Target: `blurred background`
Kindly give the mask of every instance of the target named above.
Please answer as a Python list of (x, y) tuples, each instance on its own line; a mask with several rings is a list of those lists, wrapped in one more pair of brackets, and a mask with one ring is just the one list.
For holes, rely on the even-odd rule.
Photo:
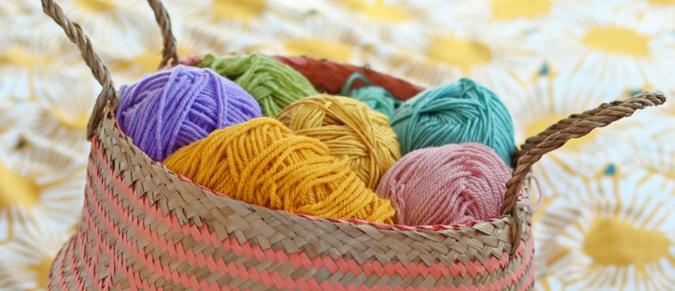
[[(649, 89), (662, 90), (671, 100), (660, 108), (647, 110), (573, 142), (545, 157), (534, 170), (541, 185), (542, 198), (535, 215), (537, 290), (675, 290), (675, 0), (495, 0), (491, 1), (313, 0), (164, 0), (172, 18), (180, 55), (259, 52), (271, 54), (306, 55), (363, 65), (414, 81), (421, 85), (437, 85), (468, 76), (494, 90), (508, 106), (514, 119), (518, 143), (563, 117)], [(75, 48), (51, 19), (42, 14), (39, 0), (0, 1), (0, 207), (0, 290), (35, 290), (45, 288), (50, 262), (75, 227), (81, 209), (89, 144), (83, 136), (88, 116), (99, 88)], [(134, 81), (157, 68), (160, 59), (161, 39), (147, 2), (136, 0), (58, 0), (68, 16), (80, 23), (111, 70), (117, 86)]]

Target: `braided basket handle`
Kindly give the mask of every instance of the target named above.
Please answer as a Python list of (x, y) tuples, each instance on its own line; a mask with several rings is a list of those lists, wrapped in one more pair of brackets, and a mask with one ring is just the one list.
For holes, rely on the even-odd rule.
[[(93, 48), (91, 41), (86, 35), (78, 24), (69, 20), (65, 15), (61, 7), (52, 0), (42, 0), (42, 8), (44, 13), (49, 16), (61, 27), (72, 42), (77, 45), (85, 62), (90, 69), (93, 75), (101, 85), (102, 89), (98, 96), (91, 113), (87, 127), (86, 135), (87, 139), (91, 139), (98, 125), (103, 117), (103, 110), (106, 104), (110, 103), (114, 110), (118, 104), (118, 98), (110, 72)], [(164, 42), (162, 55), (162, 59), (159, 66), (161, 68), (167, 65), (171, 65), (178, 62), (178, 57), (176, 51), (175, 39), (171, 30), (171, 25), (169, 16), (165, 8), (159, 0), (147, 0), (154, 13), (157, 23), (159, 24)]]
[(573, 123), (579, 120), (587, 118), (596, 114), (600, 111), (610, 106), (617, 106), (623, 103), (625, 101), (614, 101), (610, 103), (604, 103), (597, 107), (579, 114), (573, 114), (563, 119), (548, 127), (542, 132), (535, 136), (529, 137), (525, 140), (524, 144), (522, 144), (520, 150), (516, 154), (516, 160), (520, 158), (524, 153), (533, 148), (542, 141), (546, 138), (554, 133), (559, 131), (569, 126)]
[(148, 3), (153, 11), (156, 21), (160, 28), (160, 30), (163, 40), (163, 44), (162, 59), (159, 65), (160, 69), (168, 65), (171, 66), (179, 63), (179, 58), (177, 52), (176, 40), (172, 31), (171, 21), (167, 10), (160, 0), (148, 0)]
[(527, 139), (521, 150), (516, 163), (516, 167), (510, 179), (507, 183), (507, 190), (502, 210), (503, 215), (511, 215), (512, 219), (511, 232), (513, 243), (511, 253), (514, 254), (520, 243), (521, 225), (517, 209), (517, 201), (527, 175), (535, 163), (544, 155), (564, 145), (567, 141), (584, 136), (595, 128), (607, 126), (615, 121), (631, 115), (636, 111), (651, 106), (657, 106), (662, 104), (667, 100), (661, 92), (645, 92), (637, 96), (632, 97), (624, 101), (618, 101), (603, 104), (596, 108), (579, 114), (575, 114), (554, 124), (538, 135)]

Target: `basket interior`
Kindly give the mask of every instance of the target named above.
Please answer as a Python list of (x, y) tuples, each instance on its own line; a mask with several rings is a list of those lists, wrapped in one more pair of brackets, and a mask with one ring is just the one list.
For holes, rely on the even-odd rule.
[[(326, 60), (321, 60), (303, 56), (275, 56), (278, 60), (289, 65), (307, 77), (319, 92), (325, 92), (331, 94), (339, 94), (343, 85), (350, 76), (356, 72), (362, 73), (375, 85), (383, 87), (389, 91), (397, 98), (401, 100), (410, 99), (423, 90), (423, 88), (401, 79), (373, 70), (367, 67), (362, 67), (346, 64), (342, 64)], [(417, 225), (413, 226), (396, 224), (388, 224), (372, 222), (359, 219), (348, 219), (322, 218), (309, 215), (292, 213), (281, 210), (270, 209), (230, 198), (226, 193), (219, 193), (213, 190), (193, 182), (189, 178), (173, 172), (160, 163), (152, 160), (143, 153), (144, 158), (151, 164), (161, 168), (183, 181), (199, 187), (203, 193), (211, 199), (220, 200), (226, 200), (245, 205), (263, 211), (272, 211), (277, 212), (281, 215), (287, 215), (309, 220), (340, 224), (359, 225), (369, 225), (383, 231), (420, 231), (431, 232), (447, 230), (474, 229), (475, 225), (486, 223), (496, 223), (510, 221), (510, 216), (504, 216), (487, 220), (470, 222), (465, 224), (439, 225)], [(130, 139), (121, 129), (114, 116), (114, 112), (109, 112), (108, 117), (114, 121), (115, 131), (124, 139)], [(527, 203), (523, 203), (523, 197), (518, 197), (519, 208), (527, 207)], [(140, 153), (144, 152), (130, 141), (129, 145), (136, 151)], [(355, 85), (356, 88), (361, 85), (359, 80)], [(191, 62), (191, 66), (198, 62)]]
[[(352, 74), (357, 72), (362, 74), (374, 84), (383, 87), (398, 99), (403, 100), (410, 99), (423, 90), (423, 88), (402, 79), (398, 78), (373, 70), (367, 66), (362, 67), (346, 64), (342, 64), (326, 60), (320, 60), (303, 56), (296, 57), (280, 56), (275, 56), (278, 60), (292, 67), (306, 77), (314, 86), (318, 91), (333, 94), (338, 94), (341, 92), (343, 85)], [(356, 81), (354, 88), (362, 85), (362, 81)]]

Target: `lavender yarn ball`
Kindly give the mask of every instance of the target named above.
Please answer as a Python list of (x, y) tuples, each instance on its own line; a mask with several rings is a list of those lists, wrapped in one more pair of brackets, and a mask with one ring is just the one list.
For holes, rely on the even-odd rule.
[(260, 107), (256, 100), (237, 84), (219, 75), (210, 69), (205, 69), (180, 65), (170, 69), (147, 75), (136, 84), (121, 86), (119, 93), (120, 104), (117, 113), (118, 122), (122, 130), (133, 140), (134, 144), (144, 151), (149, 157), (156, 161), (161, 161), (180, 148), (206, 136), (213, 131), (227, 126), (243, 122), (262, 115)]

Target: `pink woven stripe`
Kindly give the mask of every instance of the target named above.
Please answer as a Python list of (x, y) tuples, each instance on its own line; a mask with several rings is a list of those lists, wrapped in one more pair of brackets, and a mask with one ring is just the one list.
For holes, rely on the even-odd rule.
[[(374, 272), (380, 276), (387, 275), (394, 275), (405, 276), (409, 269), (412, 276), (430, 273), (438, 278), (448, 276), (446, 272), (438, 271), (444, 269), (451, 273), (464, 275), (469, 274), (474, 276), (487, 271), (478, 261), (464, 266), (458, 263), (449, 268), (441, 264), (431, 267), (421, 264), (421, 270), (410, 265), (404, 267), (401, 263), (381, 265), (377, 262), (373, 264), (368, 262), (362, 266), (352, 260), (339, 260), (333, 263), (331, 258), (324, 258), (318, 257), (310, 260), (305, 254), (294, 254), (287, 256), (283, 251), (263, 250), (256, 246), (252, 247), (248, 245), (241, 246), (237, 241), (231, 238), (221, 242), (203, 226), (199, 228), (193, 225), (179, 225), (176, 215), (171, 215), (168, 222), (172, 229), (191, 235), (198, 241), (205, 240), (215, 246), (229, 248), (237, 254), (280, 262), (293, 262), (296, 267), (302, 266), (310, 268), (319, 266), (327, 268), (332, 271), (352, 272), (358, 275), (365, 271), (368, 274)], [(212, 258), (204, 258), (201, 253), (195, 256), (192, 250), (185, 251), (180, 244), (174, 244), (165, 240), (151, 230), (146, 229), (143, 224), (126, 211), (110, 194), (108, 190), (103, 190), (108, 201), (112, 203), (122, 215), (121, 216), (131, 221), (135, 231), (141, 234), (147, 233), (159, 248), (186, 263), (197, 262), (198, 266), (205, 267), (214, 272), (225, 269), (225, 273), (233, 277), (239, 277), (240, 273), (252, 270), (240, 270), (231, 263), (224, 266), (222, 260), (214, 263)], [(196, 282), (194, 278), (182, 276), (163, 269), (159, 263), (151, 259), (147, 261), (144, 254), (127, 240), (119, 236), (118, 228), (106, 221), (109, 231), (116, 235), (116, 239), (122, 241), (128, 249), (134, 251), (133, 257), (139, 260), (144, 261), (168, 278), (182, 285), (191, 285), (195, 283), (201, 287), (207, 287)], [(280, 278), (275, 278), (278, 274), (261, 274), (260, 279), (266, 286), (271, 287), (270, 283), (277, 286), (296, 287), (305, 283), (289, 281)], [(148, 214), (159, 220), (167, 221), (167, 217), (160, 213), (157, 208), (150, 205), (144, 197), (139, 204), (133, 206), (148, 210)], [(114, 182), (118, 188), (124, 190), (129, 197), (137, 197), (117, 176)], [(488, 267), (494, 269), (504, 265), (508, 262), (508, 258), (505, 254), (498, 262), (489, 262)], [(502, 280), (484, 287), (491, 288), (496, 287), (500, 289), (505, 286), (509, 278), (502, 278)], [(90, 172), (95, 172), (99, 183), (103, 186), (99, 171), (90, 167)], [(107, 159), (100, 159), (108, 166)], [(324, 287), (340, 288), (341, 286), (326, 286)], [(101, 205), (98, 205), (97, 210), (102, 211)], [(134, 204), (136, 199), (130, 199)], [(524, 251), (521, 246), (520, 254)], [(290, 257), (294, 255), (298, 256), (296, 258)], [(371, 268), (368, 273), (369, 263)], [(306, 282), (316, 287), (317, 285)], [(257, 277), (254, 272), (253, 277)]]
[(534, 287), (535, 279), (535, 272), (533, 271), (531, 271), (529, 275), (527, 280), (527, 284), (520, 289), (522, 290), (530, 290)]
[(77, 245), (73, 245), (73, 248), (71, 248), (68, 253), (68, 261), (66, 262), (70, 269), (69, 272), (76, 279), (77, 287), (80, 290), (86, 290), (86, 287), (84, 283), (84, 280), (81, 275), (78, 269), (75, 267), (77, 263), (77, 252), (76, 254), (75, 249), (74, 247)]
[[(91, 208), (87, 199), (85, 199), (83, 209), (82, 220), (84, 223), (77, 235), (72, 238), (74, 242), (74, 247), (79, 248), (77, 261), (82, 265), (84, 270), (88, 276), (90, 282), (89, 282), (88, 286), (95, 286), (102, 289), (106, 289), (110, 284), (112, 279), (110, 275), (106, 276), (102, 282), (98, 275), (99, 275), (101, 271), (107, 271), (107, 274), (113, 274), (112, 264), (108, 265), (108, 270), (95, 270), (100, 267), (96, 265), (100, 263), (100, 255), (104, 253), (99, 242), (93, 239), (90, 242), (88, 233), (91, 217)], [(91, 183), (91, 179), (89, 179), (85, 190), (89, 188)], [(91, 259), (82, 259), (87, 257), (87, 255), (91, 255)]]
[(68, 257), (68, 253), (72, 247), (73, 241), (71, 240), (68, 244), (68, 245), (62, 252), (59, 258), (60, 262), (60, 272), (58, 278), (58, 283), (60, 290), (67, 290), (69, 289), (66, 284), (65, 279), (66, 278), (65, 274), (66, 268), (65, 261), (66, 261)]
[[(131, 288), (135, 289), (142, 288), (145, 290), (158, 290), (153, 286), (149, 285), (146, 280), (141, 280), (140, 274), (130, 269), (122, 259), (121, 255), (116, 253), (116, 248), (108, 243), (99, 227), (99, 224), (93, 216), (93, 213), (87, 216), (87, 229), (94, 232), (93, 233), (96, 244), (101, 246), (100, 250), (105, 251), (115, 267), (115, 269), (119, 269), (127, 277), (127, 281), (132, 284)], [(87, 208), (96, 212), (100, 217), (101, 215), (102, 206), (94, 201), (89, 201), (95, 197), (96, 197), (92, 191), (91, 187), (87, 187), (87, 191), (86, 195), (87, 199), (85, 203), (89, 204)], [(106, 226), (110, 226), (110, 221), (106, 220), (105, 216), (102, 216), (103, 222)], [(95, 208), (92, 204), (96, 204)]]
[(94, 251), (92, 258), (91, 263), (87, 263), (86, 260), (82, 261), (82, 257), (86, 257), (85, 249), (82, 249), (87, 247), (86, 236), (78, 235), (75, 239), (80, 242), (75, 245), (80, 248), (81, 252), (77, 252), (78, 256), (76, 259), (80, 263), (84, 265), (84, 268), (83, 268), (91, 282), (88, 286), (95, 286), (94, 284), (99, 283), (99, 278), (96, 273), (94, 269), (95, 264), (98, 263), (98, 251)]
[[(116, 267), (119, 263), (113, 247), (107, 243), (107, 240), (102, 235), (98, 227), (98, 223), (94, 217), (92, 212), (96, 210), (96, 207), (91, 204), (97, 205), (100, 204), (96, 201), (91, 201), (96, 197), (91, 195), (91, 187), (93, 187), (93, 178), (89, 173), (85, 196), (84, 207), (87, 210), (82, 218), (85, 225), (81, 228), (93, 234), (94, 244), (96, 256), (105, 253), (107, 257), (111, 260), (108, 272), (114, 275), (113, 271), (117, 269)], [(132, 288), (137, 289), (134, 283), (139, 284), (126, 270), (125, 268), (121, 268), (122, 274), (124, 274), (128, 282), (132, 284)], [(96, 261), (92, 260), (87, 262), (90, 268), (95, 268)], [(87, 234), (83, 232), (82, 237), (83, 243), (87, 243), (86, 238)], [(89, 166), (88, 170), (92, 167)]]
[[(145, 290), (158, 290), (146, 280), (141, 280), (140, 274), (131, 269), (123, 263), (121, 254), (116, 254), (114, 250), (120, 251), (120, 247), (124, 248), (134, 260), (143, 264), (150, 272), (163, 274), (164, 278), (172, 282), (177, 285), (182, 285), (186, 288), (195, 290), (199, 289), (204, 290), (213, 290), (212, 286), (196, 284), (197, 280), (190, 280), (190, 278), (173, 273), (165, 268), (158, 262), (151, 258), (147, 258), (138, 245), (132, 243), (124, 236), (121, 233), (118, 226), (113, 224), (100, 203), (95, 203), (96, 207), (89, 207), (96, 211), (97, 216), (101, 217), (102, 222), (108, 234), (112, 235), (117, 243), (117, 247), (115, 250), (103, 237), (97, 223), (92, 220), (89, 227), (95, 231), (95, 236), (98, 241), (105, 245), (109, 252), (109, 256), (115, 259), (116, 265), (122, 269), (128, 277), (134, 278), (130, 282), (135, 283), (135, 288), (141, 287)], [(91, 188), (88, 188), (87, 196), (93, 199), (96, 195)], [(96, 176), (100, 176), (97, 172)]]
[[(139, 246), (134, 244), (120, 234), (118, 227), (106, 219), (104, 223), (109, 232), (136, 261), (143, 264), (148, 270), (161, 275), (165, 279), (177, 285), (181, 285), (192, 290), (210, 290), (221, 289), (214, 283), (208, 284), (207, 282), (198, 280), (195, 276), (186, 275), (179, 272), (173, 272), (166, 267), (163, 267), (160, 262), (142, 253)], [(260, 282), (269, 288), (300, 288), (301, 285), (314, 290), (324, 287), (334, 289), (343, 290), (344, 287), (338, 283), (332, 284), (325, 282), (320, 284), (313, 278), (300, 278), (294, 281), (289, 277), (282, 279), (278, 273), (272, 273), (265, 271), (259, 271), (254, 268), (245, 268), (232, 262), (224, 265), (221, 260), (218, 269), (210, 269), (210, 271), (217, 273), (226, 274), (233, 278), (238, 278), (248, 281)], [(96, 223), (93, 223), (97, 238), (107, 244), (100, 235), (100, 232)], [(106, 216), (101, 205), (97, 203), (97, 211), (100, 216)], [(138, 220), (127, 217), (131, 225), (143, 225)], [(108, 197), (108, 201), (113, 201), (109, 191), (101, 190)], [(88, 197), (93, 197), (96, 195), (89, 189)], [(115, 203), (118, 211), (122, 210), (120, 204)], [(142, 288), (150, 290), (155, 289), (147, 285)], [(136, 277), (138, 274), (134, 272), (131, 276)], [(138, 277), (135, 283), (140, 284)], [(189, 263), (183, 259), (184, 263)]]

